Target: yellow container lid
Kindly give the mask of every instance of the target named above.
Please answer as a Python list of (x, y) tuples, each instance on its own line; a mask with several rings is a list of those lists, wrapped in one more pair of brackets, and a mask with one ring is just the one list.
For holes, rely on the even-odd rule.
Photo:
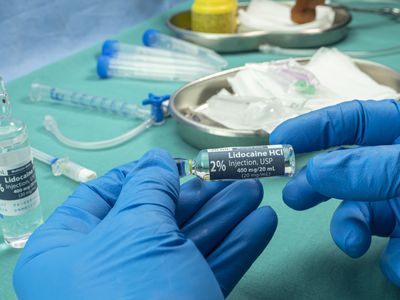
[(195, 0), (192, 7), (192, 11), (196, 13), (203, 14), (217, 14), (228, 13), (234, 11), (236, 11), (237, 7), (237, 0)]

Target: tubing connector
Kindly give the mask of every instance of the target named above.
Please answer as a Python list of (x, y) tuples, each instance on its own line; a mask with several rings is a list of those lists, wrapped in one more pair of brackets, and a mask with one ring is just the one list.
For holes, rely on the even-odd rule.
[(160, 125), (164, 123), (167, 114), (165, 111), (163, 105), (164, 102), (170, 99), (170, 95), (156, 96), (155, 94), (149, 93), (148, 98), (142, 101), (143, 106), (144, 105), (151, 105), (151, 115), (154, 121), (155, 126), (156, 125)]

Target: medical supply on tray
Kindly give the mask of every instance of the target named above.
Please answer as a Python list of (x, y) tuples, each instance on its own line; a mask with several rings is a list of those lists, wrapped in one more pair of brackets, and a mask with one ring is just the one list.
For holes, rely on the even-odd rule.
[(106, 78), (113, 77), (152, 80), (159, 81), (172, 81), (189, 82), (211, 74), (215, 73), (215, 69), (206, 67), (208, 66), (200, 66), (180, 64), (162, 63), (139, 61), (117, 57), (103, 56), (98, 57), (97, 64), (97, 73), (100, 78)]
[(28, 140), (28, 135), (26, 125), (21, 121), (12, 117), (11, 110), (10, 100), (2, 79), (0, 77), (0, 99), (1, 103), (0, 122), (0, 219), (4, 241), (10, 246), (14, 248), (23, 248), (31, 233), (43, 222), (40, 204), (40, 200), (31, 151)]
[(233, 76), (227, 78), (233, 93), (223, 89), (208, 99), (206, 103), (188, 111), (186, 116), (195, 121), (210, 124), (210, 121), (228, 128), (238, 130), (262, 130), (271, 133), (277, 125), (288, 119), (313, 110), (347, 101), (357, 99), (362, 100), (373, 99), (371, 100), (394, 99), (399, 98), (399, 92), (387, 86), (379, 84), (361, 70), (357, 66), (349, 57), (334, 49), (321, 48), (307, 63), (300, 63), (294, 60), (286, 60), (274, 61), (258, 64), (249, 64)]
[(210, 33), (232, 33), (236, 32), (237, 24), (237, 0), (195, 0), (192, 6), (191, 10), (192, 30), (194, 31)]
[(31, 86), (31, 101), (36, 102), (44, 100), (50, 102), (95, 109), (95, 111), (115, 113), (119, 115), (143, 120), (143, 122), (129, 131), (117, 137), (105, 140), (89, 142), (74, 140), (64, 135), (59, 128), (55, 119), (50, 115), (46, 115), (44, 119), (44, 127), (57, 138), (61, 143), (74, 148), (89, 150), (93, 150), (109, 148), (119, 145), (133, 138), (148, 128), (154, 125), (162, 125), (165, 121), (165, 117), (169, 116), (167, 105), (163, 104), (171, 97), (169, 95), (157, 96), (150, 93), (147, 99), (143, 100), (142, 105), (151, 105), (151, 110), (149, 111), (135, 104), (131, 104), (127, 102), (111, 99), (105, 97), (91, 96), (83, 93), (65, 90), (34, 82)]
[[(320, 5), (315, 8), (315, 17), (313, 21), (302, 24), (298, 24), (292, 21), (291, 16), (291, 6), (284, 2), (279, 2), (267, 0), (252, 0), (246, 10), (239, 10), (239, 21), (241, 25), (250, 29), (255, 30), (253, 29), (262, 30), (268, 32), (301, 32), (305, 30), (315, 29), (324, 30), (331, 28), (335, 18), (335, 12), (333, 8)], [(248, 30), (241, 29), (241, 31), (246, 31)]]
[(191, 175), (195, 175), (203, 180), (228, 180), (251, 179), (264, 177), (283, 176), (293, 176), (295, 172), (295, 154), (291, 145), (266, 145), (264, 146), (240, 147), (235, 147), (212, 149), (201, 150), (194, 159), (176, 159), (178, 170), (180, 177)]
[(167, 35), (162, 33), (154, 29), (150, 29), (145, 31), (143, 35), (143, 43), (145, 46), (167, 50), (185, 54), (197, 57), (197, 58), (206, 62), (209, 64), (222, 68), (226, 67), (228, 64), (226, 60), (221, 56), (214, 51), (210, 49), (196, 45), (192, 43), (176, 38)]
[(60, 158), (52, 156), (46, 153), (35, 148), (31, 148), (32, 152), (34, 158), (50, 166), (54, 176), (59, 176), (63, 175), (77, 182), (86, 182), (90, 180), (95, 179), (97, 176), (96, 172), (93, 171), (73, 162), (66, 157)]
[(296, 0), (291, 10), (291, 20), (296, 23), (298, 24), (302, 24), (314, 21), (316, 17), (316, 7), (322, 5), (324, 5), (325, 1), (326, 0)]

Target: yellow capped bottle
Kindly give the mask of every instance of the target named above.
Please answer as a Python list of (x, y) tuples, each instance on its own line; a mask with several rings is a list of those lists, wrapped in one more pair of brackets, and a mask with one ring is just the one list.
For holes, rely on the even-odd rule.
[(194, 31), (212, 33), (235, 33), (237, 26), (237, 0), (195, 0), (192, 6), (192, 30)]

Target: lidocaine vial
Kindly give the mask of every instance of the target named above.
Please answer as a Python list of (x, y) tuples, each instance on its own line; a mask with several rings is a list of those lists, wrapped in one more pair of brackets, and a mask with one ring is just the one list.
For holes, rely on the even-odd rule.
[(266, 145), (264, 146), (238, 147), (232, 147), (201, 150), (194, 159), (176, 159), (178, 170), (180, 176), (194, 175), (204, 180), (234, 180), (281, 176), (293, 176), (295, 171), (295, 154), (291, 145)]
[(11, 114), (9, 97), (5, 89), (3, 82), (0, 77), (0, 99), (1, 103), (0, 126), (0, 222), (2, 229), (4, 241), (13, 248), (23, 248), (31, 233), (43, 222), (40, 204), (40, 199), (32, 157), (31, 153), (31, 149), (29, 145), (26, 125), (22, 121), (12, 118)]

